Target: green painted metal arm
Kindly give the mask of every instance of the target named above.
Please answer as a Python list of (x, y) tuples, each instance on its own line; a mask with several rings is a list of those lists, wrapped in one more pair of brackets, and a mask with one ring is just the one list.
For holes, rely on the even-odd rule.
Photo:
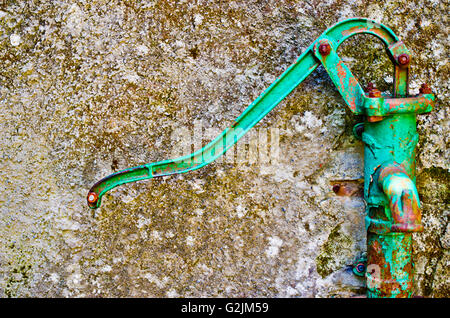
[(216, 138), (200, 150), (186, 156), (174, 159), (151, 163), (121, 171), (113, 174), (102, 179), (92, 187), (88, 195), (88, 205), (92, 208), (96, 208), (100, 206), (102, 196), (109, 190), (119, 185), (130, 182), (175, 174), (184, 173), (198, 169), (214, 161), (221, 156), (277, 105), (314, 70), (319, 64), (309, 49), (273, 83), (254, 101), (247, 108), (235, 121), (233, 125), (225, 130)]
[[(348, 68), (337, 56), (336, 51), (340, 44), (351, 36), (362, 33), (374, 35), (384, 43), (391, 59), (394, 63), (396, 72), (395, 78), (399, 79), (398, 83), (404, 83), (403, 79), (407, 78), (407, 68), (398, 67), (397, 56), (407, 50), (390, 29), (371, 20), (360, 18), (354, 18), (338, 23), (327, 30), (280, 76), (253, 102), (245, 110), (235, 121), (232, 126), (228, 128), (203, 148), (187, 156), (148, 164), (123, 170), (106, 177), (95, 183), (88, 193), (87, 201), (90, 208), (99, 208), (102, 196), (111, 189), (119, 185), (135, 181), (176, 174), (184, 173), (198, 169), (212, 162), (222, 155), (286, 97), (308, 76), (316, 69), (319, 64), (322, 63), (352, 112), (356, 114), (370, 113), (371, 116), (383, 116), (387, 114), (390, 106), (389, 101), (381, 98), (370, 98), (366, 96), (359, 84)], [(421, 102), (417, 102), (415, 108), (410, 110), (411, 98), (405, 98), (405, 104), (394, 106), (405, 112), (413, 112), (425, 110), (431, 102), (427, 99)], [(320, 48), (322, 44), (329, 45), (329, 51), (324, 54)], [(395, 87), (394, 92), (401, 91)]]

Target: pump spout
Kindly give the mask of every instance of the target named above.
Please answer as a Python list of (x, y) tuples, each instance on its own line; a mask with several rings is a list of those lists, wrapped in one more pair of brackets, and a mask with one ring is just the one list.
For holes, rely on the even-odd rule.
[(389, 200), (389, 206), (392, 213), (392, 219), (391, 232), (419, 232), (423, 230), (423, 226), (421, 223), (421, 209), (420, 202), (416, 186), (412, 179), (408, 175), (402, 165), (392, 162), (382, 166), (379, 174), (378, 183)]
[(369, 212), (374, 213), (370, 221), (379, 226), (369, 227), (367, 239), (367, 269), (366, 273), (367, 283), (367, 297), (373, 297), (394, 298), (412, 297), (414, 282), (414, 263), (412, 257), (412, 232), (418, 232), (422, 231), (420, 203), (414, 180), (407, 172), (404, 166), (394, 161), (388, 161), (377, 168), (379, 174), (374, 173), (374, 185), (386, 198), (386, 203), (379, 212), (377, 208), (372, 208)]

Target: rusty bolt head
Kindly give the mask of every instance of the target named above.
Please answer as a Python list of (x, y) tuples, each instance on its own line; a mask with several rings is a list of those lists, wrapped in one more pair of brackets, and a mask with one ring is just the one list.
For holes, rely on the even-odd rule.
[(399, 63), (399, 64), (404, 66), (409, 64), (410, 60), (410, 58), (408, 54), (403, 54), (399, 55), (397, 59)]
[(365, 90), (366, 93), (368, 93), (369, 97), (373, 98), (377, 98), (381, 97), (381, 91), (380, 91), (375, 87), (374, 83), (370, 82), (369, 82), (366, 87)]
[(430, 87), (425, 83), (423, 84), (422, 84), (419, 90), (420, 94), (432, 94), (432, 91)]
[(329, 44), (327, 43), (321, 43), (319, 46), (319, 53), (323, 56), (325, 56), (329, 54), (331, 50), (331, 48)]
[(332, 189), (334, 193), (335, 191), (336, 195), (338, 193), (340, 189), (340, 185), (338, 184), (334, 185), (333, 185)]
[(88, 203), (93, 204), (95, 204), (96, 203), (98, 199), (98, 195), (94, 192), (90, 192), (88, 195), (87, 199)]
[(370, 90), (369, 93), (369, 97), (373, 98), (377, 98), (381, 97), (381, 91), (377, 90), (379, 89), (374, 88)]

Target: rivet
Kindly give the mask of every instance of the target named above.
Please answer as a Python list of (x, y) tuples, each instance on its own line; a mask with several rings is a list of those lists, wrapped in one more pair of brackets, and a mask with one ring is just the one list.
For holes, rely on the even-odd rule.
[(336, 184), (335, 186), (334, 184), (332, 188), (333, 192), (338, 193), (340, 189), (340, 185)]
[(410, 58), (408, 54), (403, 54), (399, 55), (397, 59), (400, 65), (404, 65), (402, 66), (409, 64), (410, 60)]
[(94, 192), (90, 192), (88, 195), (87, 201), (92, 204), (96, 203), (98, 199), (98, 195)]
[(329, 44), (327, 43), (321, 43), (319, 46), (319, 53), (323, 56), (325, 56), (329, 54), (331, 50), (331, 48)]

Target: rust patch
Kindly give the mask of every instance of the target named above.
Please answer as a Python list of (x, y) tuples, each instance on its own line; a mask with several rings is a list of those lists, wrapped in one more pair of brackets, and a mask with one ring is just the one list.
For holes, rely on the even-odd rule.
[[(389, 260), (387, 259), (388, 251), (384, 249), (388, 248), (390, 237), (381, 235), (370, 234), (368, 238), (368, 246), (367, 250), (368, 254), (368, 265), (372, 270), (369, 272), (372, 285), (371, 292), (377, 295), (377, 297), (391, 297), (404, 298), (410, 296), (412, 285), (412, 281), (408, 280), (400, 282), (393, 275), (394, 268), (396, 264), (391, 265)], [(409, 269), (413, 265), (409, 262), (404, 267), (405, 269)], [(407, 244), (407, 238), (403, 238), (401, 242)], [(396, 255), (396, 251), (392, 251), (392, 260)], [(402, 257), (402, 254), (397, 256)], [(412, 277), (409, 274), (408, 277)]]
[(385, 118), (382, 116), (367, 116), (367, 121), (370, 122), (377, 122), (382, 120)]

